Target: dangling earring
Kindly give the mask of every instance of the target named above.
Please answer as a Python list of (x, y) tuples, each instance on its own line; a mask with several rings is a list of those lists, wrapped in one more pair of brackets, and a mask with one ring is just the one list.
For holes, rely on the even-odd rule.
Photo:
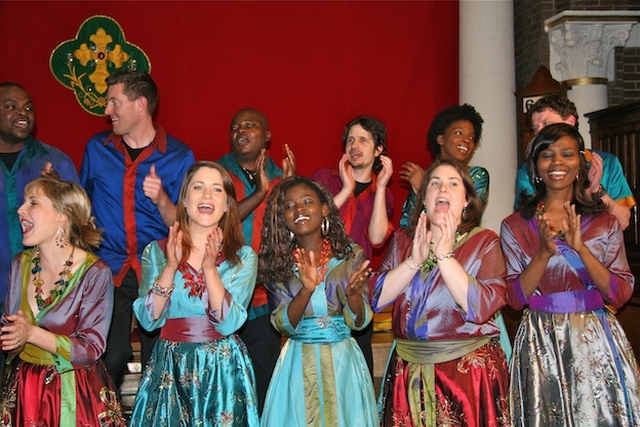
[(467, 207), (464, 207), (462, 211), (462, 218), (463, 220), (467, 220), (468, 214)]
[(579, 174), (577, 174), (575, 180), (578, 181), (579, 181)]
[(321, 231), (323, 236), (327, 236), (329, 232), (330, 226), (330, 221), (327, 216), (323, 217), (321, 225)]
[(293, 231), (289, 230), (289, 236), (291, 241), (293, 241), (295, 238), (295, 233), (294, 235)]
[(541, 179), (539, 176), (536, 176), (534, 180), (536, 184), (540, 184), (542, 180)]
[(62, 227), (59, 227), (58, 231), (55, 237), (55, 243), (59, 248), (63, 248), (67, 246), (69, 242), (69, 239), (68, 239), (64, 230)]

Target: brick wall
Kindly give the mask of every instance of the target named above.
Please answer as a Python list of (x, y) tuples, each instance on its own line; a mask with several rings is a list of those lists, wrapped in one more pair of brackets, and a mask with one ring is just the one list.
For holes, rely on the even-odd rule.
[[(640, 10), (640, 0), (514, 0), (514, 17), (516, 80), (516, 87), (520, 88), (527, 85), (540, 65), (544, 65), (550, 69), (548, 35), (543, 28), (545, 20), (564, 10)], [(608, 84), (609, 102), (611, 106), (640, 100), (640, 48), (615, 48), (615, 81)]]

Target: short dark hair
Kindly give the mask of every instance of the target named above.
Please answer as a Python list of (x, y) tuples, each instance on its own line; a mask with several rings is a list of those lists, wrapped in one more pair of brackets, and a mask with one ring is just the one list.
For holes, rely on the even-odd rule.
[[(359, 116), (348, 123), (345, 127), (343, 135), (343, 146), (346, 146), (349, 132), (352, 127), (356, 125), (360, 125), (365, 130), (371, 134), (374, 142), (374, 150), (381, 146), (382, 148), (380, 155), (387, 155), (386, 146), (387, 143), (386, 138), (387, 131), (385, 126), (382, 122), (375, 118), (370, 116)], [(382, 164), (378, 155), (374, 161), (372, 170), (375, 173), (379, 172), (382, 168)]]
[(540, 113), (548, 109), (552, 110), (559, 114), (564, 121), (571, 116), (575, 117), (575, 127), (578, 128), (578, 121), (579, 115), (575, 104), (565, 96), (560, 93), (554, 93), (545, 96), (539, 99), (531, 106), (527, 112), (527, 122), (532, 128), (532, 115), (535, 113)]
[(4, 82), (0, 83), (0, 89), (11, 88), (15, 88), (20, 89), (26, 92), (27, 92), (25, 88), (22, 86), (16, 83), (12, 82)]
[(475, 140), (475, 145), (479, 147), (482, 134), (482, 126), (484, 122), (481, 116), (472, 105), (466, 104), (461, 105), (454, 105), (445, 109), (440, 111), (434, 118), (431, 123), (427, 136), (427, 141), (434, 155), (439, 158), (442, 149), (437, 140), (438, 136), (443, 135), (453, 122), (461, 120), (469, 121), (474, 126)]
[(107, 85), (110, 86), (121, 83), (124, 85), (123, 92), (130, 100), (136, 100), (143, 95), (147, 100), (147, 109), (151, 117), (154, 113), (159, 100), (157, 87), (149, 73), (142, 71), (135, 71), (128, 69), (121, 69), (111, 74), (106, 80)]

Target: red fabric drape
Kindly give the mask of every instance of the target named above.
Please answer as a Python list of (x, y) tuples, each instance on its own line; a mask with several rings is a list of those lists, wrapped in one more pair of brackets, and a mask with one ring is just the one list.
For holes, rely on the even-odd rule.
[[(37, 117), (36, 137), (66, 151), (79, 166), (86, 141), (93, 133), (110, 128), (106, 118), (89, 115), (78, 106), (72, 92), (59, 84), (49, 70), (49, 55), (59, 43), (75, 37), (80, 24), (91, 15), (104, 14), (119, 22), (127, 40), (143, 49), (151, 59), (152, 74), (161, 91), (157, 119), (168, 132), (192, 147), (198, 159), (216, 159), (229, 150), (228, 129), (233, 113), (246, 105), (263, 110), (269, 118), (273, 135), (271, 153), (278, 164), (283, 156), (283, 144), (290, 144), (296, 155), (299, 173), (309, 175), (319, 167), (336, 167), (343, 148), (341, 140), (344, 125), (357, 115), (374, 115), (388, 126), (388, 149), (396, 171), (409, 159), (425, 166), (433, 159), (426, 147), (426, 134), (433, 116), (441, 109), (458, 101), (458, 1), (357, 1), (301, 2), (143, 1), (137, 2), (15, 1), (0, 1), (0, 81), (14, 81), (26, 87), (34, 101)], [(396, 225), (407, 188), (400, 186), (396, 173), (391, 186), (396, 202), (393, 221)]]

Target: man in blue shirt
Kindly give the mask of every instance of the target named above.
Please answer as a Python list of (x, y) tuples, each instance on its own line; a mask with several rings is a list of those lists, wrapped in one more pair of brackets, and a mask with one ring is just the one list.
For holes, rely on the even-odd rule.
[[(133, 301), (138, 297), (138, 285), (141, 273), (140, 257), (146, 245), (153, 241), (165, 238), (176, 217), (176, 206), (182, 181), (188, 168), (196, 161), (192, 151), (185, 145), (169, 135), (152, 120), (158, 100), (157, 86), (146, 72), (123, 70), (110, 75), (105, 82), (108, 84), (106, 114), (110, 117), (113, 130), (96, 134), (87, 144), (81, 169), (80, 179), (90, 198), (97, 226), (104, 230), (104, 239), (97, 253), (112, 269), (115, 287), (113, 318), (108, 338), (104, 361), (118, 389), (122, 384), (126, 365), (131, 356), (130, 334)], [(142, 367), (149, 359), (157, 334), (140, 330)]]
[(18, 207), (23, 203), (23, 189), (31, 181), (42, 176), (50, 176), (78, 183), (78, 175), (74, 164), (69, 156), (53, 146), (38, 141), (31, 134), (35, 125), (35, 110), (31, 99), (26, 90), (16, 83), (0, 83), (0, 168), (2, 172), (0, 179), (0, 219), (0, 314), (7, 291), (7, 282), (9, 267), (14, 256), (23, 250), (21, 229), (17, 212)]

